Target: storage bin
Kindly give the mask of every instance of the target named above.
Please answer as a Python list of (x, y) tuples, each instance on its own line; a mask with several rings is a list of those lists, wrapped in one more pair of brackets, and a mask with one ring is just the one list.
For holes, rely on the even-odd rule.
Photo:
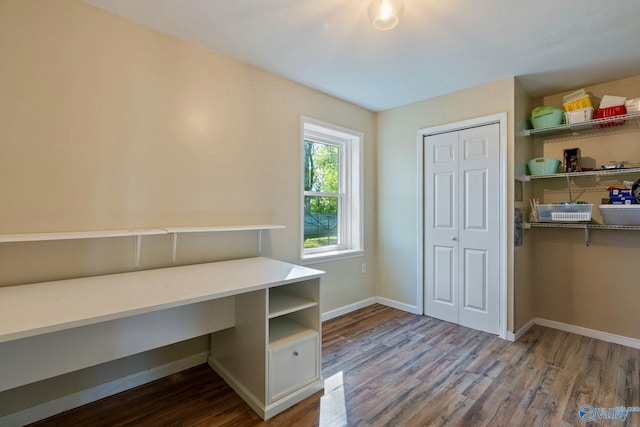
[(611, 187), (610, 186), (609, 191), (610, 198), (619, 197), (629, 197), (629, 198), (633, 197), (632, 195), (632, 191), (631, 189), (623, 188), (617, 188)]
[(628, 114), (629, 113), (635, 113), (640, 112), (640, 97), (637, 98), (629, 99), (625, 102), (625, 108)]
[(610, 225), (640, 225), (640, 205), (636, 204), (637, 205), (600, 205), (599, 208), (605, 224)]
[(562, 109), (553, 107), (538, 107), (532, 110), (531, 123), (534, 129), (538, 129), (551, 127), (561, 125), (564, 117)]
[(584, 108), (576, 110), (570, 111), (564, 113), (565, 119), (566, 124), (570, 125), (574, 124), (583, 123), (592, 120), (594, 115), (594, 107), (587, 107), (589, 108)]
[(609, 193), (610, 203), (616, 205), (622, 205), (635, 204), (636, 201), (632, 193), (632, 189), (626, 188), (609, 187)]
[(605, 108), (614, 107), (622, 105), (624, 105), (627, 99), (626, 97), (608, 95), (604, 95), (600, 103), (599, 108)]
[[(617, 106), (604, 108), (600, 108), (595, 111), (596, 118), (599, 119), (624, 115), (626, 114), (626, 109), (624, 105)], [(620, 125), (625, 123), (625, 120), (618, 120), (605, 123), (601, 123), (598, 125), (602, 128), (615, 126)]]
[(545, 175), (552, 174), (556, 173), (559, 165), (560, 165), (560, 161), (556, 159), (552, 158), (537, 158), (530, 160), (527, 164), (530, 174), (534, 176), (539, 175)]
[(591, 96), (583, 89), (574, 92), (567, 95), (563, 96), (563, 107), (565, 112), (573, 111), (586, 108), (593, 107)]
[(588, 96), (588, 94), (584, 88), (578, 90), (563, 96), (563, 103), (567, 104), (582, 98)]
[(589, 221), (591, 220), (593, 204), (541, 204), (537, 206), (539, 221), (542, 222), (572, 222)]

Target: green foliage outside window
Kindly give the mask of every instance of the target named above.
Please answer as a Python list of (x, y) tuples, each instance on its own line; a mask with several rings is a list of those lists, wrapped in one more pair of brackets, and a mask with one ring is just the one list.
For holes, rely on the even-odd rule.
[[(337, 193), (339, 188), (339, 150), (336, 146), (304, 140), (305, 160), (305, 171), (304, 190), (307, 191), (327, 193)], [(322, 198), (311, 198), (310, 213), (337, 213), (337, 198)]]
[(304, 188), (305, 192), (328, 193), (332, 195), (308, 195), (304, 196), (305, 212), (305, 232), (304, 247), (308, 248), (334, 245), (338, 244), (338, 230), (337, 223), (339, 203), (338, 199), (339, 183), (339, 162), (340, 152), (337, 146), (305, 140), (304, 145)]

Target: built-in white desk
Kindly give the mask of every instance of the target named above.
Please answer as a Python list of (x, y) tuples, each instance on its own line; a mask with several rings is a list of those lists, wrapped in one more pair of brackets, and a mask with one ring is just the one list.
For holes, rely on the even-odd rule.
[(324, 387), (320, 372), (321, 333), (319, 287), (321, 271), (261, 257), (15, 286), (0, 288), (0, 392), (19, 386), (206, 334), (211, 334), (211, 352), (209, 363), (265, 420)]

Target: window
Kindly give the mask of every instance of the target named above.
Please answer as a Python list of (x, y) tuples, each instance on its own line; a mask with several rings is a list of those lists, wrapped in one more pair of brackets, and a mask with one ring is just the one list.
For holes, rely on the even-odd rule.
[(362, 134), (357, 132), (307, 118), (302, 119), (302, 172), (303, 203), (302, 210), (302, 259), (308, 262), (361, 255), (363, 247), (362, 240), (362, 203), (361, 190)]

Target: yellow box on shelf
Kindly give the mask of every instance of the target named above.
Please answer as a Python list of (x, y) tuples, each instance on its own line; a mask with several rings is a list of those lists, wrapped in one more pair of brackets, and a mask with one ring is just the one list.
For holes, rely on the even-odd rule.
[(593, 107), (593, 105), (590, 94), (583, 89), (581, 89), (564, 96), (563, 97), (563, 108), (566, 112), (578, 110), (586, 108)]

